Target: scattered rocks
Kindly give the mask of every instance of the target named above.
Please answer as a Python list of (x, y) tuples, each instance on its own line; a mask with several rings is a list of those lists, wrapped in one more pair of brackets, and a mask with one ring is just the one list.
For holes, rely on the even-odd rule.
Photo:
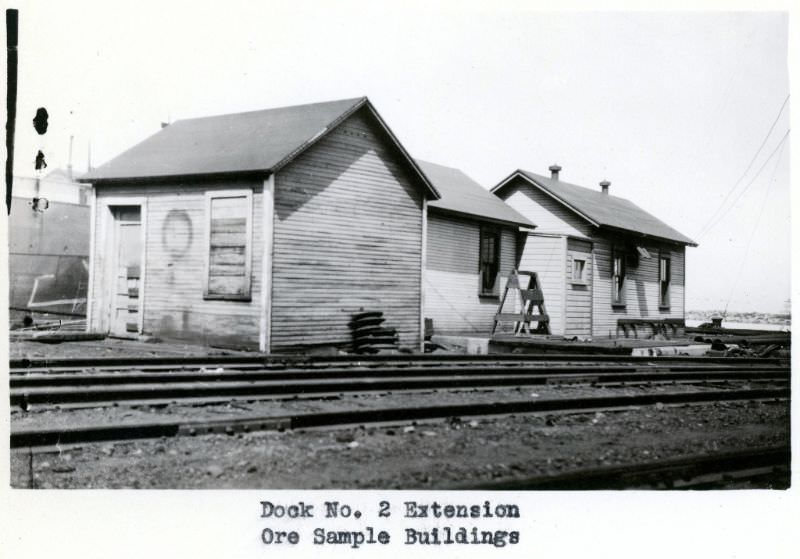
[(339, 433), (335, 435), (335, 441), (342, 443), (348, 443), (353, 442), (355, 438), (352, 432), (345, 432), (343, 433)]
[(216, 478), (221, 477), (224, 472), (224, 469), (218, 465), (212, 464), (206, 468), (206, 475)]

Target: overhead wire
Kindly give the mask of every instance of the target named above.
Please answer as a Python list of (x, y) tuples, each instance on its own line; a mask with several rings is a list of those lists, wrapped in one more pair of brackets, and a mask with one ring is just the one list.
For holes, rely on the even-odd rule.
[(698, 234), (699, 238), (703, 236), (707, 233), (718, 214), (725, 206), (728, 200), (742, 181), (747, 175), (766, 144), (781, 116), (790, 98), (790, 93), (784, 100), (779, 110), (777, 115), (758, 148), (745, 169), (731, 188), (727, 193), (721, 204), (704, 225)]
[(755, 181), (760, 175), (763, 170), (775, 154), (784, 144), (791, 130), (788, 128), (780, 141), (775, 148), (766, 159), (753, 177), (739, 193), (731, 205), (730, 204), (724, 212), (715, 220), (706, 227), (704, 232), (702, 232), (697, 236), (700, 239), (706, 236), (717, 224), (721, 222), (734, 207)]
[(785, 139), (786, 135), (780, 145), (780, 152), (776, 160), (775, 166), (764, 196), (759, 213), (748, 241), (744, 255), (741, 261), (737, 275), (731, 288), (730, 294), (723, 310), (723, 319), (726, 317), (728, 308), (738, 285), (743, 269), (748, 257), (752, 242), (761, 220), (771, 188), (775, 181), (775, 179), (785, 145)]

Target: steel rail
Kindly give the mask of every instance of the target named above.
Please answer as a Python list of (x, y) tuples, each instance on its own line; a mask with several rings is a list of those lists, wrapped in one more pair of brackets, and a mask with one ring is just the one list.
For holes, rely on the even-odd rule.
[(424, 389), (460, 389), (480, 387), (508, 387), (571, 383), (573, 384), (671, 382), (685, 381), (706, 382), (729, 380), (753, 380), (789, 381), (789, 371), (777, 371), (773, 373), (754, 373), (747, 371), (717, 371), (643, 372), (594, 372), (580, 371), (569, 373), (535, 372), (490, 375), (476, 371), (473, 376), (456, 373), (421, 376), (373, 376), (334, 378), (316, 378), (312, 376), (288, 381), (284, 379), (233, 381), (206, 379), (194, 382), (167, 382), (111, 385), (104, 383), (79, 386), (36, 387), (14, 388), (10, 390), (10, 405), (26, 408), (33, 404), (107, 403), (121, 400), (178, 399), (205, 397), (240, 397), (301, 395), (306, 396), (317, 393), (332, 393), (417, 390)]
[(303, 368), (281, 369), (214, 369), (210, 370), (144, 371), (135, 370), (111, 372), (53, 373), (31, 373), (10, 377), (9, 384), (11, 388), (43, 386), (81, 386), (95, 384), (119, 384), (236, 381), (320, 379), (331, 378), (353, 378), (399, 376), (409, 377), (452, 374), (465, 375), (540, 374), (544, 372), (551, 374), (600, 374), (634, 372), (647, 373), (690, 372), (745, 372), (754, 376), (761, 373), (789, 374), (788, 366), (757, 366), (693, 365), (681, 364), (650, 366), (632, 364), (626, 365), (591, 364), (579, 366), (555, 364), (520, 364), (510, 366), (506, 364), (488, 364), (476, 366), (471, 364), (466, 366), (426, 367), (334, 368), (323, 369)]
[(787, 400), (790, 394), (789, 388), (736, 390), (626, 395), (582, 398), (520, 401), (348, 410), (277, 416), (255, 416), (209, 421), (172, 421), (148, 423), (104, 425), (43, 429), (11, 429), (10, 448), (19, 448), (180, 436), (213, 433), (234, 433), (261, 430), (297, 429), (373, 423), (406, 422), (464, 416), (481, 416), (566, 411), (589, 412), (599, 409), (617, 408), (661, 404), (690, 404), (748, 400)]
[(709, 454), (701, 454), (641, 463), (574, 470), (563, 473), (493, 481), (459, 486), (452, 489), (509, 490), (599, 490), (641, 488), (658, 489), (713, 489), (734, 482), (751, 481), (777, 489), (789, 488), (790, 449), (788, 445), (781, 445)]
[(42, 369), (126, 368), (160, 366), (172, 368), (185, 367), (229, 367), (233, 365), (289, 366), (300, 363), (320, 366), (344, 363), (349, 366), (385, 365), (391, 363), (436, 363), (471, 362), (479, 363), (492, 362), (548, 361), (557, 362), (585, 362), (664, 363), (675, 362), (745, 364), (778, 364), (786, 362), (777, 358), (738, 357), (649, 356), (573, 354), (503, 354), (479, 355), (455, 354), (435, 354), (352, 355), (313, 356), (305, 355), (250, 355), (159, 357), (60, 358), (50, 359), (13, 359), (9, 361), (10, 371)]

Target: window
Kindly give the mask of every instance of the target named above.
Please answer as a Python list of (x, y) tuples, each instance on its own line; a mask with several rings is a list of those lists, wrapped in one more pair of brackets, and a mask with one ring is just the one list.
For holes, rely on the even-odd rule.
[(616, 305), (621, 306), (625, 304), (624, 292), (625, 280), (625, 256), (624, 252), (616, 249), (612, 253), (612, 305)]
[(204, 279), (204, 299), (242, 300), (249, 301), (251, 294), (251, 248), (252, 226), (252, 194), (250, 190), (206, 192), (207, 237), (206, 272)]
[(586, 259), (573, 258), (572, 273), (572, 279), (571, 277), (573, 283), (586, 283)]
[(669, 297), (669, 289), (671, 278), (671, 262), (669, 257), (662, 254), (659, 259), (659, 283), (660, 287), (659, 306), (663, 308), (667, 308), (670, 306)]
[(495, 229), (485, 228), (481, 228), (480, 237), (480, 258), (479, 263), (480, 285), (480, 295), (485, 296), (494, 296), (498, 294), (498, 278), (500, 263), (500, 237), (499, 232)]

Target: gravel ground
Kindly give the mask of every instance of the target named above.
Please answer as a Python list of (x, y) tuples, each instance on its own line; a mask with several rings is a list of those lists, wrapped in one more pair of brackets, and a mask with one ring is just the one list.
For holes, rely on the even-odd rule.
[(723, 402), (714, 404), (676, 407), (656, 405), (620, 412), (531, 415), (443, 421), (407, 425), (252, 433), (233, 436), (222, 435), (86, 445), (53, 453), (30, 454), (14, 451), (11, 457), (11, 480), (14, 487), (65, 488), (364, 488), (443, 489), (502, 479), (563, 472), (576, 468), (626, 464), (703, 452), (724, 451), (789, 442), (789, 403)]

